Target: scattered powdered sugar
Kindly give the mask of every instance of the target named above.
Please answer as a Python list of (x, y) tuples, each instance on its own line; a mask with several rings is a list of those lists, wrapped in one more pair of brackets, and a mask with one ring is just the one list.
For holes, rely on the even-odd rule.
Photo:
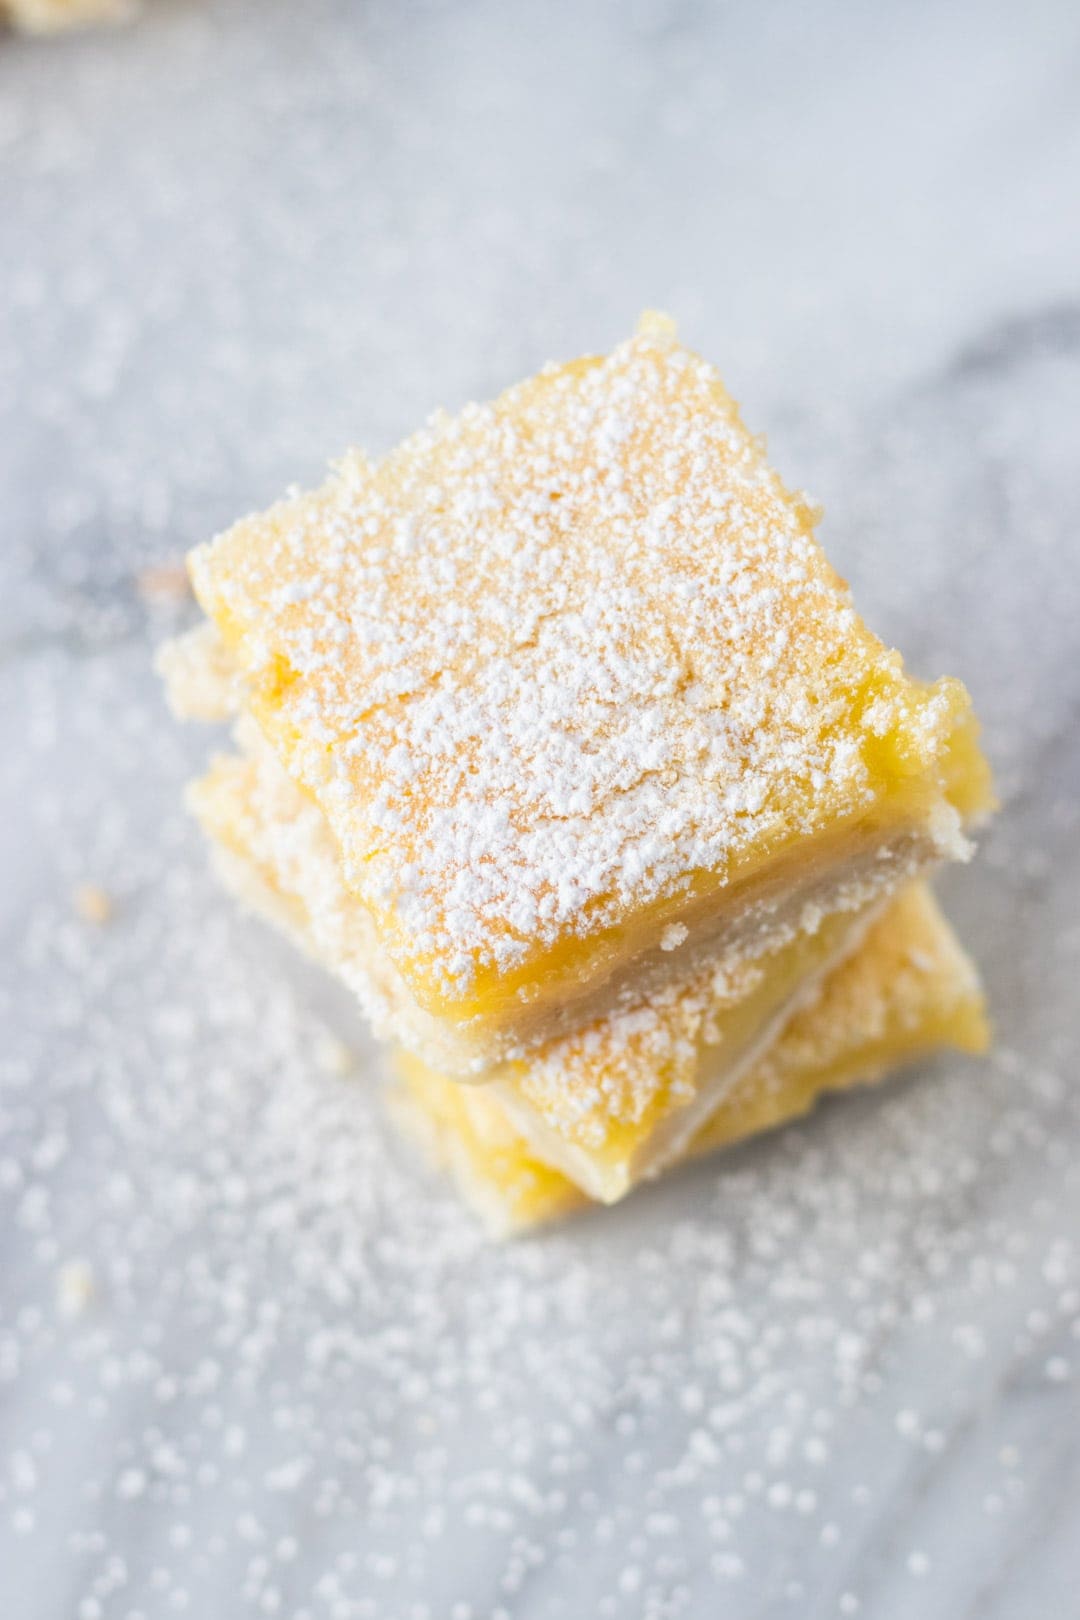
[[(857, 1548), (897, 1473), (914, 1478), (946, 1449), (980, 1516), (1034, 1513), (1043, 1486), (1022, 1409), (1004, 1413), (994, 1448), (963, 1440), (965, 1413), (993, 1397), (1004, 1351), (1016, 1374), (1069, 1398), (1080, 1330), (1080, 1260), (1069, 1215), (1080, 1194), (1067, 1146), (1076, 1099), (1053, 1075), (1006, 1046), (986, 1064), (949, 1063), (891, 1093), (833, 1108), (816, 1121), (539, 1240), (492, 1248), (446, 1188), (386, 1131), (374, 1059), (348, 1008), (222, 899), (176, 806), (192, 739), (166, 731), (158, 747), (159, 779), (130, 794), (162, 712), (140, 685), (146, 642), (87, 669), (84, 691), (71, 702), (63, 658), (28, 666), (22, 693), (44, 742), (31, 761), (39, 780), (54, 780), (83, 738), (96, 737), (103, 771), (92, 787), (40, 800), (45, 827), (96, 826), (89, 855), (124, 906), (108, 931), (88, 930), (70, 915), (64, 868), (75, 856), (62, 840), (55, 893), (32, 905), (4, 1011), (25, 1007), (21, 1040), (0, 1063), (4, 1227), (16, 1242), (0, 1328), (0, 1380), (37, 1391), (33, 1408), (7, 1401), (8, 1472), (0, 1483), (0, 1531), (14, 1559), (72, 1570), (86, 1614), (203, 1613), (222, 1589), (258, 1613), (335, 1617), (515, 1614), (528, 1587), (546, 1614), (691, 1616), (700, 1592), (834, 1591), (836, 1612), (871, 1579)], [(896, 1496), (893, 1511), (908, 1573), (925, 1582), (936, 1567), (933, 1526)], [(1023, 1221), (989, 1203), (985, 1166), (1013, 1180)], [(94, 1443), (75, 1459), (66, 1438), (73, 1421)], [(79, 1487), (59, 1520), (61, 1474)], [(804, 1554), (776, 1564), (776, 1539)]]

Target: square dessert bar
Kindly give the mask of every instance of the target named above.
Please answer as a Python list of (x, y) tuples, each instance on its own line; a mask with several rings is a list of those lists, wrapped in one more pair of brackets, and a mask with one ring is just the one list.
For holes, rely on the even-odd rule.
[[(703, 1156), (806, 1113), (822, 1094), (878, 1081), (890, 1071), (945, 1046), (971, 1053), (984, 1051), (989, 1039), (984, 1004), (975, 971), (925, 885), (915, 885), (898, 897), (875, 922), (856, 951), (826, 977), (812, 1000), (795, 1014), (769, 1048), (724, 1096), (681, 1151), (681, 1160)], [(448, 1167), (464, 1197), (496, 1233), (503, 1235), (541, 1225), (589, 1204), (580, 1187), (535, 1153), (493, 1087), (464, 1087), (403, 1056), (394, 1110), (435, 1159)]]
[(219, 637), (213, 656), (288, 773), (329, 823), (347, 891), (361, 917), (368, 979), (381, 980), (386, 1031), (452, 1074), (481, 1073), (616, 1009), (639, 1004), (713, 959), (788, 936), (811, 912), (825, 917), (858, 891), (864, 903), (939, 860), (968, 852), (962, 827), (989, 806), (989, 784), (966, 691), (954, 680), (921, 685), (863, 624), (814, 538), (814, 509), (783, 486), (711, 367), (679, 345), (671, 322), (651, 315), (613, 354), (546, 368), (492, 403), (441, 416), (376, 464), (351, 452), (326, 485), (243, 521), (189, 558), (194, 588)]

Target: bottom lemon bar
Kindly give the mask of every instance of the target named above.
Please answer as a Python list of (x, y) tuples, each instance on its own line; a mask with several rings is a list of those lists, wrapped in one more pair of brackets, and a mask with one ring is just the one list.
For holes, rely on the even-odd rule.
[[(918, 885), (901, 894), (871, 926), (859, 948), (825, 978), (813, 999), (794, 1015), (768, 1050), (736, 1081), (679, 1156), (684, 1160), (706, 1154), (806, 1113), (821, 1094), (879, 1080), (887, 1071), (943, 1045), (974, 1053), (986, 1048), (988, 1033), (983, 1000), (975, 971), (926, 886)], [(463, 1194), (497, 1233), (506, 1234), (541, 1225), (590, 1202), (576, 1184), (538, 1156), (513, 1123), (500, 1094), (492, 1087), (467, 1087), (437, 1074), (407, 1054), (396, 1054), (399, 1082), (393, 1095), (397, 1111), (453, 1174)]]

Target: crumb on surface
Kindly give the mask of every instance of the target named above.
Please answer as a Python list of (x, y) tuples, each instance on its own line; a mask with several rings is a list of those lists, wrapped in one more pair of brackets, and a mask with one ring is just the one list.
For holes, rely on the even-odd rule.
[(325, 1031), (317, 1039), (315, 1045), (315, 1059), (321, 1071), (326, 1074), (344, 1078), (357, 1068), (357, 1055), (349, 1045), (331, 1032)]
[(141, 599), (149, 603), (180, 603), (192, 597), (191, 584), (186, 567), (182, 562), (153, 564), (142, 569), (135, 576), (136, 590)]
[(88, 1262), (82, 1259), (70, 1259), (59, 1268), (56, 1281), (56, 1304), (61, 1316), (71, 1319), (83, 1315), (95, 1297), (97, 1286), (94, 1270)]
[(73, 892), (72, 901), (76, 913), (82, 921), (101, 927), (112, 919), (114, 908), (113, 902), (107, 891), (96, 883), (84, 882), (77, 885)]

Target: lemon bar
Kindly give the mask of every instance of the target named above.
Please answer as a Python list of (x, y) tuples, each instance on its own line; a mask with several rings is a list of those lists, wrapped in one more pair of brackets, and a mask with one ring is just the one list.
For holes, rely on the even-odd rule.
[[(873, 924), (861, 946), (826, 978), (813, 1000), (798, 1012), (771, 1046), (724, 1097), (683, 1150), (684, 1160), (704, 1155), (805, 1114), (822, 1094), (876, 1081), (886, 1073), (944, 1046), (971, 1053), (985, 1050), (989, 1034), (977, 975), (925, 885), (904, 891)], [(404, 1057), (394, 1099), (402, 1119), (451, 1171), (465, 1198), (499, 1235), (522, 1231), (560, 1217), (588, 1203), (578, 1186), (535, 1154), (492, 1088), (463, 1087)]]
[(292, 779), (322, 811), (333, 833), (347, 890), (366, 921), (370, 978), (385, 961), (394, 986), (386, 1012), (395, 1039), (457, 1074), (485, 1071), (770, 934), (781, 940), (811, 907), (827, 916), (855, 886), (866, 892), (970, 849), (964, 829), (988, 807), (991, 793), (967, 693), (954, 679), (921, 685), (862, 623), (814, 537), (815, 509), (781, 483), (711, 367), (679, 344), (671, 321), (650, 315), (612, 354), (548, 367), (491, 403), (440, 416), (377, 463), (352, 451), (320, 490), (290, 497), (193, 551), (188, 562), (195, 592), (216, 632), (215, 656)]

